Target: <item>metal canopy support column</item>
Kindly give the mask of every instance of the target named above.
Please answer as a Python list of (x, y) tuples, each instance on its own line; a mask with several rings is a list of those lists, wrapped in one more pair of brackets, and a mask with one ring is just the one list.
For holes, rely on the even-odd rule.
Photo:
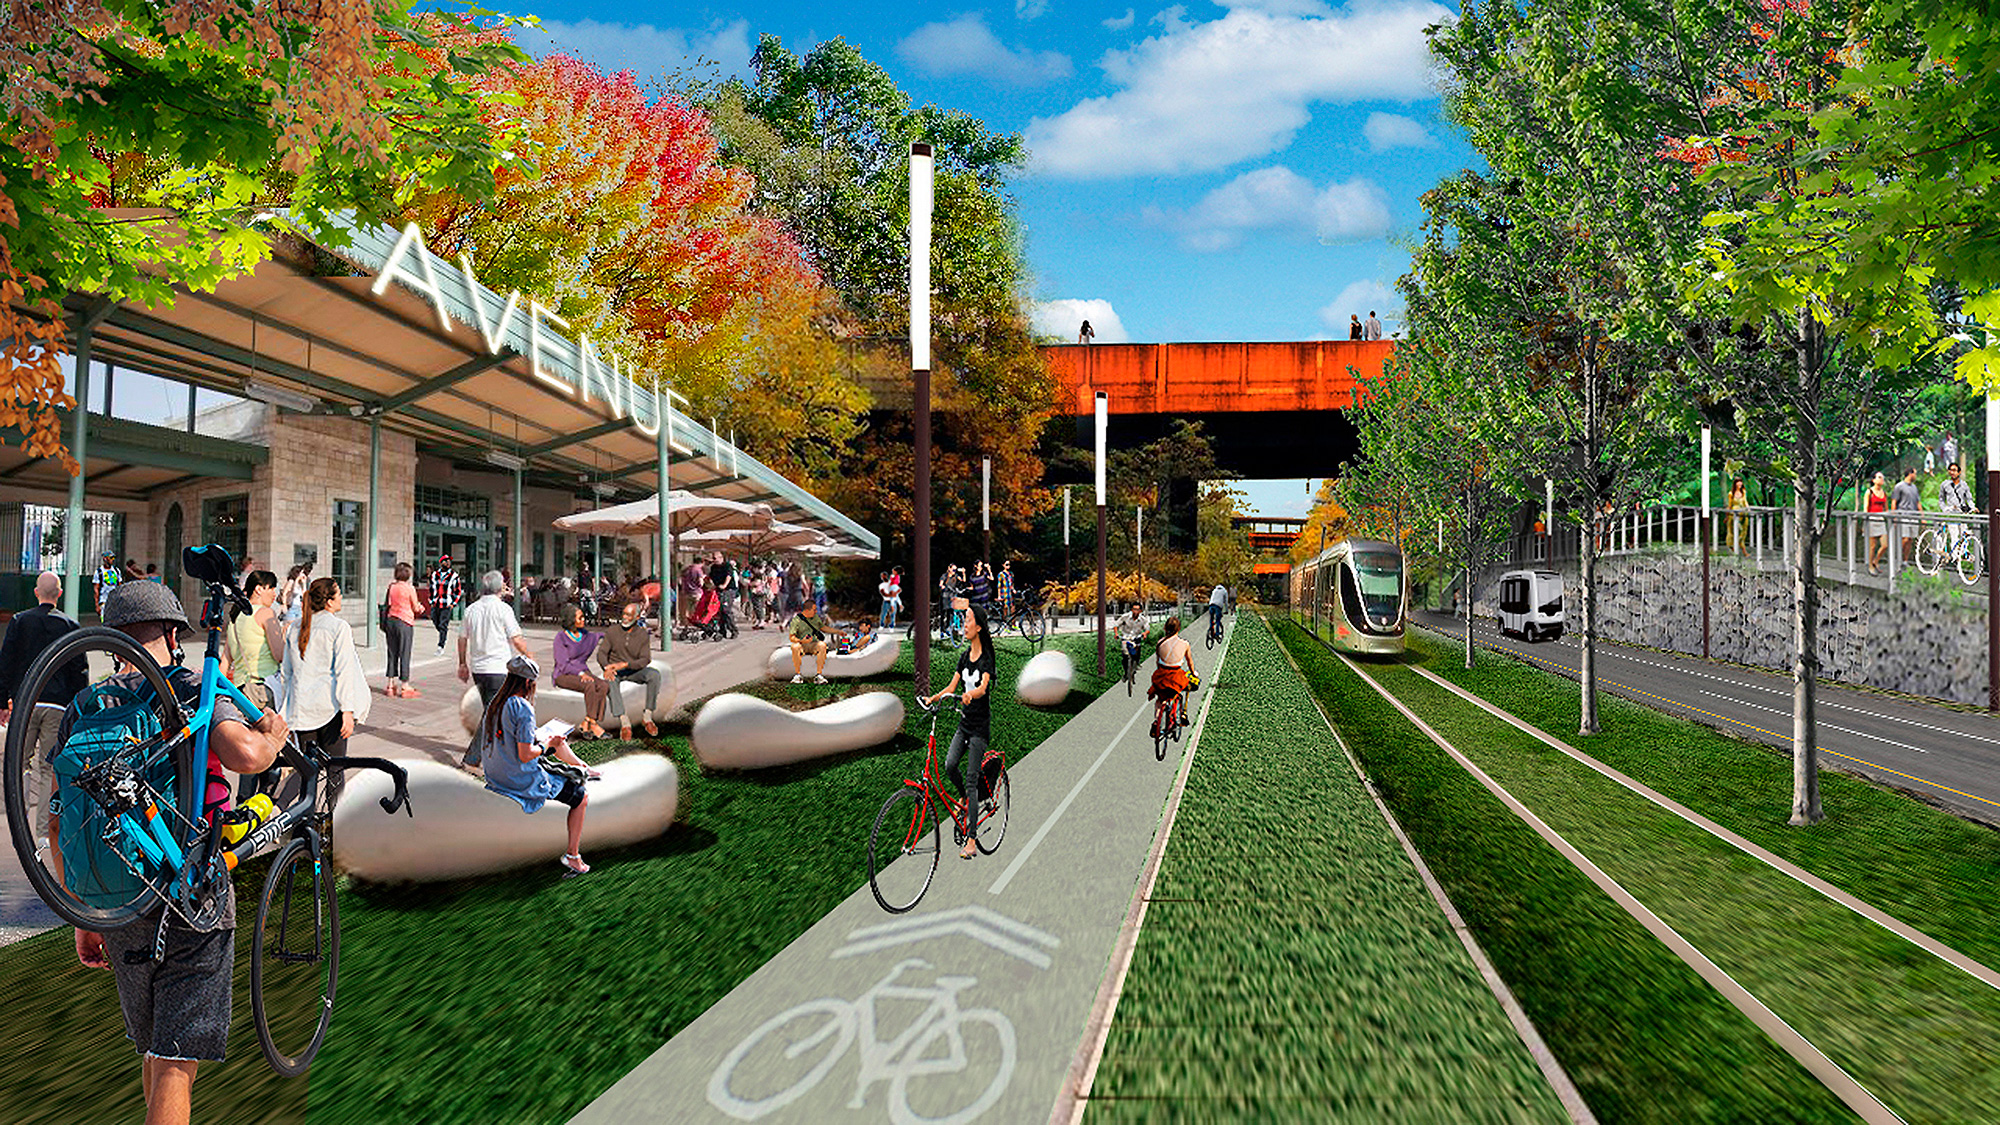
[(63, 584), (64, 588), (64, 611), (73, 618), (79, 616), (81, 588), (84, 580), (83, 557), (88, 548), (88, 540), (84, 533), (85, 469), (87, 451), (89, 406), (88, 401), (92, 338), (94, 330), (115, 307), (114, 302), (100, 298), (79, 320), (76, 335), (77, 344), (74, 354), (75, 392), (74, 430), (70, 449), (79, 469), (71, 480), (65, 539)]
[[(509, 535), (510, 565), (509, 573), (517, 591), (525, 584), (521, 569), (524, 513), (523, 492), (523, 467), (516, 467), (513, 472), (513, 505), (512, 528)], [(517, 592), (516, 599), (517, 615), (521, 608), (521, 599)]]
[[(365, 552), (361, 567), (364, 577), (364, 606), (371, 607), (378, 606), (378, 579), (379, 547), (377, 533), (379, 514), (379, 485), (381, 462), (381, 423), (379, 414), (370, 418), (369, 475), (368, 500), (364, 518), (366, 523)], [(362, 630), (368, 639), (368, 645), (372, 646), (379, 631), (373, 627)]]
[(674, 537), (671, 530), (671, 512), (669, 471), (671, 463), (671, 402), (667, 395), (656, 390), (657, 456), (658, 484), (657, 499), (660, 542), (664, 550), (658, 569), (661, 585), (660, 604), (661, 650), (672, 651), (673, 615), (669, 609), (678, 580), (675, 570)]

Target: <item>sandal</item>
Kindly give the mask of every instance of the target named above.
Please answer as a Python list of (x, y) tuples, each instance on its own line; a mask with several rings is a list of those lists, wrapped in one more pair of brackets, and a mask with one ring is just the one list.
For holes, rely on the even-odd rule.
[(659, 731), (656, 723), (649, 721), (643, 724), (642, 728), (647, 736), (651, 738), (655, 738), (659, 737)]
[(633, 737), (631, 725), (625, 725), (620, 728), (619, 741), (631, 741)]
[(589, 865), (583, 862), (579, 853), (565, 853), (559, 861), (566, 873), (565, 877), (572, 877), (587, 874), (591, 869)]
[(419, 690), (405, 686), (399, 693), (402, 698), (419, 698), (422, 694)]

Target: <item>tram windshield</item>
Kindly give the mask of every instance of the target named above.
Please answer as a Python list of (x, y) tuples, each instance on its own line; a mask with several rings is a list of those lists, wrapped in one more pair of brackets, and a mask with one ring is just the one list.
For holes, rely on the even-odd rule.
[(1402, 589), (1402, 558), (1398, 551), (1356, 551), (1352, 557), (1365, 612), (1374, 624), (1390, 625), (1400, 620)]

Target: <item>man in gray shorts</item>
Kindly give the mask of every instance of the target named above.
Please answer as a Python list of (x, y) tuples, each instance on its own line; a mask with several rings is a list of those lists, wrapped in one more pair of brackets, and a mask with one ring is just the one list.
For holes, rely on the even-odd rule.
[[(113, 970), (128, 1037), (142, 1056), (142, 1087), (148, 1108), (147, 1125), (186, 1125), (191, 1112), (191, 1089), (198, 1062), (223, 1060), (231, 1014), (235, 899), (232, 880), (225, 876), (193, 924), (176, 914), (167, 919), (164, 958), (151, 959), (165, 908), (163, 904), (122, 928), (102, 934), (76, 930), (76, 952), (83, 966)], [(199, 677), (172, 661), (189, 622), (177, 596), (160, 583), (120, 583), (107, 591), (102, 622), (127, 633), (157, 660), (189, 710), (199, 701)], [(245, 775), (269, 769), (288, 732), (283, 718), (271, 709), (252, 727), (231, 701), (216, 698), (210, 735), (211, 780), (225, 767)], [(131, 671), (111, 679), (148, 697), (142, 673)], [(65, 715), (59, 738), (66, 742), (74, 719), (74, 709)], [(58, 838), (52, 814), (50, 837)]]

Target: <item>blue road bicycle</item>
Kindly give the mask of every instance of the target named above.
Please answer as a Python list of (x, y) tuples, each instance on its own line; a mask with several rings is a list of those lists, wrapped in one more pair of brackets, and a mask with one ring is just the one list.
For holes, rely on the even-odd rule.
[[(165, 903), (152, 959), (163, 957), (167, 917), (178, 916), (193, 926), (210, 923), (221, 906), (221, 887), (241, 862), (276, 846), (259, 900), (253, 939), (251, 998), (260, 1044), (275, 1071), (289, 1077), (303, 1076), (323, 1042), (331, 1017), (338, 972), (339, 931), (333, 867), (327, 856), (333, 802), (321, 799), (323, 776), (337, 791), (345, 769), (377, 769), (393, 777), (394, 796), (379, 801), (385, 812), (410, 811), (405, 770), (380, 758), (329, 758), (290, 739), (279, 753), (299, 778), (297, 799), (231, 845), (224, 844), (225, 816), (204, 806), (215, 701), (226, 697), (254, 724), (263, 714), (221, 672), (222, 625), (231, 603), (247, 612), (248, 600), (233, 583), (234, 564), (223, 547), (212, 545), (184, 551), (184, 571), (207, 587), (200, 623), (208, 634), (197, 705), (189, 715), (156, 659), (121, 630), (98, 627), (75, 630), (46, 649), (27, 672), (16, 698), (35, 701), (49, 678), (72, 660), (100, 653), (143, 676), (160, 734), (129, 741), (78, 771), (74, 783), (107, 847), (127, 865), (134, 890), (121, 901), (87, 903), (64, 885), (57, 834), (29, 821), (29, 808), (49, 808), (49, 771), (30, 763), (26, 721), (10, 723), (4, 753), (5, 808), (16, 856), (38, 895), (64, 922), (97, 933), (128, 925)], [(170, 794), (152, 784), (170, 758), (173, 782)]]

